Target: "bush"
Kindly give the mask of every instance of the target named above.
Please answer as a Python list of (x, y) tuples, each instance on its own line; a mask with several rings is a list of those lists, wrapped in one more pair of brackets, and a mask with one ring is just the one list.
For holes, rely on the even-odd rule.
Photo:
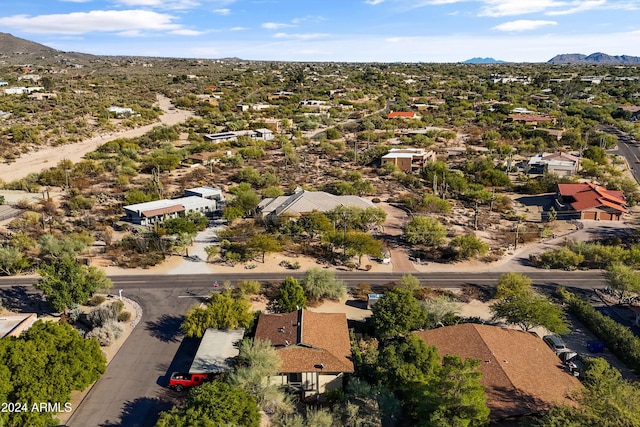
[(118, 322), (128, 322), (131, 318), (131, 312), (125, 311), (123, 311), (118, 314), (117, 319)]
[(563, 288), (559, 288), (557, 292), (561, 299), (569, 305), (569, 310), (595, 335), (604, 342), (611, 352), (636, 373), (640, 373), (640, 339), (634, 335), (631, 330), (599, 312), (589, 303), (585, 301)]
[(105, 325), (110, 322), (115, 322), (122, 308), (122, 301), (117, 301), (109, 304), (103, 305), (96, 308), (87, 314), (87, 319), (92, 327), (97, 328)]
[(257, 281), (248, 280), (244, 280), (238, 284), (236, 288), (244, 295), (254, 295), (259, 293), (261, 288), (261, 284)]
[(110, 321), (101, 326), (95, 328), (88, 333), (87, 333), (86, 337), (89, 338), (95, 337), (97, 339), (101, 346), (109, 346), (116, 340), (124, 333), (124, 327), (120, 324), (114, 321)]
[(312, 268), (306, 272), (301, 284), (305, 291), (305, 294), (310, 298), (318, 300), (324, 299), (339, 300), (346, 295), (346, 287), (344, 282), (336, 279), (334, 272), (327, 270), (322, 270), (318, 268)]
[(89, 299), (87, 303), (88, 306), (96, 307), (103, 303), (106, 299), (104, 296), (100, 295), (95, 295)]

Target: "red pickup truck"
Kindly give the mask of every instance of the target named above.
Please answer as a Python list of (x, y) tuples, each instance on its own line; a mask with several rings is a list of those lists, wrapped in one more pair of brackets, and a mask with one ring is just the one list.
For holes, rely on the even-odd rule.
[(202, 373), (195, 373), (193, 374), (187, 373), (173, 372), (169, 380), (169, 387), (174, 389), (179, 392), (186, 388), (200, 385), (211, 380), (210, 374)]

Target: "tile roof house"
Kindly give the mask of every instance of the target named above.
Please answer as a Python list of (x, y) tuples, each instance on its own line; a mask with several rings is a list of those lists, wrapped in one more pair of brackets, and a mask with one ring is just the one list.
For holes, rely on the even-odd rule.
[(277, 223), (281, 217), (289, 218), (294, 217), (298, 217), (302, 214), (314, 211), (327, 212), (339, 206), (345, 206), (366, 208), (375, 206), (371, 201), (353, 195), (341, 196), (333, 195), (329, 193), (318, 191), (308, 191), (298, 189), (294, 194), (287, 196), (282, 196), (274, 198), (267, 198), (261, 201), (258, 206), (258, 211), (263, 219), (268, 222)]
[(558, 188), (555, 202), (557, 210), (565, 212), (565, 215), (570, 214), (578, 219), (589, 220), (605, 220), (618, 221), (622, 219), (623, 214), (628, 213), (626, 201), (624, 194), (620, 191), (614, 190), (608, 190), (601, 186), (591, 183), (579, 183), (575, 184), (558, 184)]
[(513, 122), (517, 122), (532, 126), (536, 126), (542, 123), (547, 123), (556, 124), (556, 118), (549, 116), (545, 115), (533, 114), (511, 114), (507, 116), (507, 121)]
[(305, 397), (342, 387), (342, 381), (345, 373), (354, 372), (346, 314), (342, 313), (319, 313), (301, 309), (296, 311), (284, 314), (261, 314), (257, 322), (255, 338), (269, 341), (276, 349), (281, 362), (280, 373), (270, 379), (271, 383), (292, 388), (300, 392)]
[(396, 118), (409, 119), (420, 119), (421, 117), (415, 112), (393, 112), (393, 111), (388, 114), (387, 118), (390, 119)]
[(485, 388), (491, 420), (496, 420), (538, 413), (555, 404), (575, 404), (566, 397), (571, 393), (582, 388), (580, 381), (563, 369), (560, 360), (550, 348), (539, 338), (527, 332), (488, 325), (470, 324), (460, 324), (415, 333), (429, 345), (437, 347), (441, 357), (445, 355), (458, 355), (463, 359), (472, 358), (480, 361), (479, 369), (482, 373), (481, 382)]

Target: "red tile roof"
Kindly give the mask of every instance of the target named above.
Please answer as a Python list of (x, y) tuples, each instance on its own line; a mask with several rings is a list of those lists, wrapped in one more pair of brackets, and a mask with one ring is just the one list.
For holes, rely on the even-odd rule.
[(261, 314), (257, 324), (255, 338), (270, 341), (276, 348), (282, 363), (280, 371), (284, 373), (303, 372), (354, 372), (354, 366), (352, 360), (349, 335), (346, 317), (345, 313), (318, 313), (306, 310), (299, 311), (283, 314)]
[(461, 324), (415, 333), (427, 343), (437, 347), (441, 356), (448, 355), (457, 355), (464, 359), (473, 358), (480, 361), (479, 369), (482, 373), (481, 382), (485, 388), (487, 396), (487, 405), (491, 412), (491, 419), (497, 419), (539, 412), (555, 404), (575, 404), (566, 396), (583, 387), (578, 380), (563, 370), (559, 359), (541, 339), (526, 332), (487, 325), (469, 324)]
[(553, 122), (554, 120), (552, 117), (548, 116), (537, 115), (527, 114), (511, 114), (507, 117), (513, 121), (528, 122)]
[(414, 112), (390, 112), (387, 117), (388, 119), (397, 118), (407, 118), (412, 119), (417, 117), (417, 114)]
[(598, 185), (590, 183), (579, 183), (575, 184), (558, 184), (558, 189), (561, 197), (573, 197), (574, 201), (570, 203), (571, 207), (576, 211), (583, 211), (596, 208), (607, 207), (623, 213), (627, 213), (625, 195), (620, 191), (614, 190), (610, 190)]

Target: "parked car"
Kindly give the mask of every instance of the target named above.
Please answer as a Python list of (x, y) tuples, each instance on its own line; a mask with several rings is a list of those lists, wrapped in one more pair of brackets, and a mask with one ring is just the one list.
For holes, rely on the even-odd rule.
[(180, 393), (183, 389), (200, 385), (205, 382), (211, 381), (211, 377), (210, 374), (196, 374), (173, 372), (169, 380), (169, 387), (174, 389)]
[(543, 341), (557, 354), (568, 351), (569, 350), (565, 344), (562, 339), (557, 336), (553, 335), (546, 335), (543, 337)]

